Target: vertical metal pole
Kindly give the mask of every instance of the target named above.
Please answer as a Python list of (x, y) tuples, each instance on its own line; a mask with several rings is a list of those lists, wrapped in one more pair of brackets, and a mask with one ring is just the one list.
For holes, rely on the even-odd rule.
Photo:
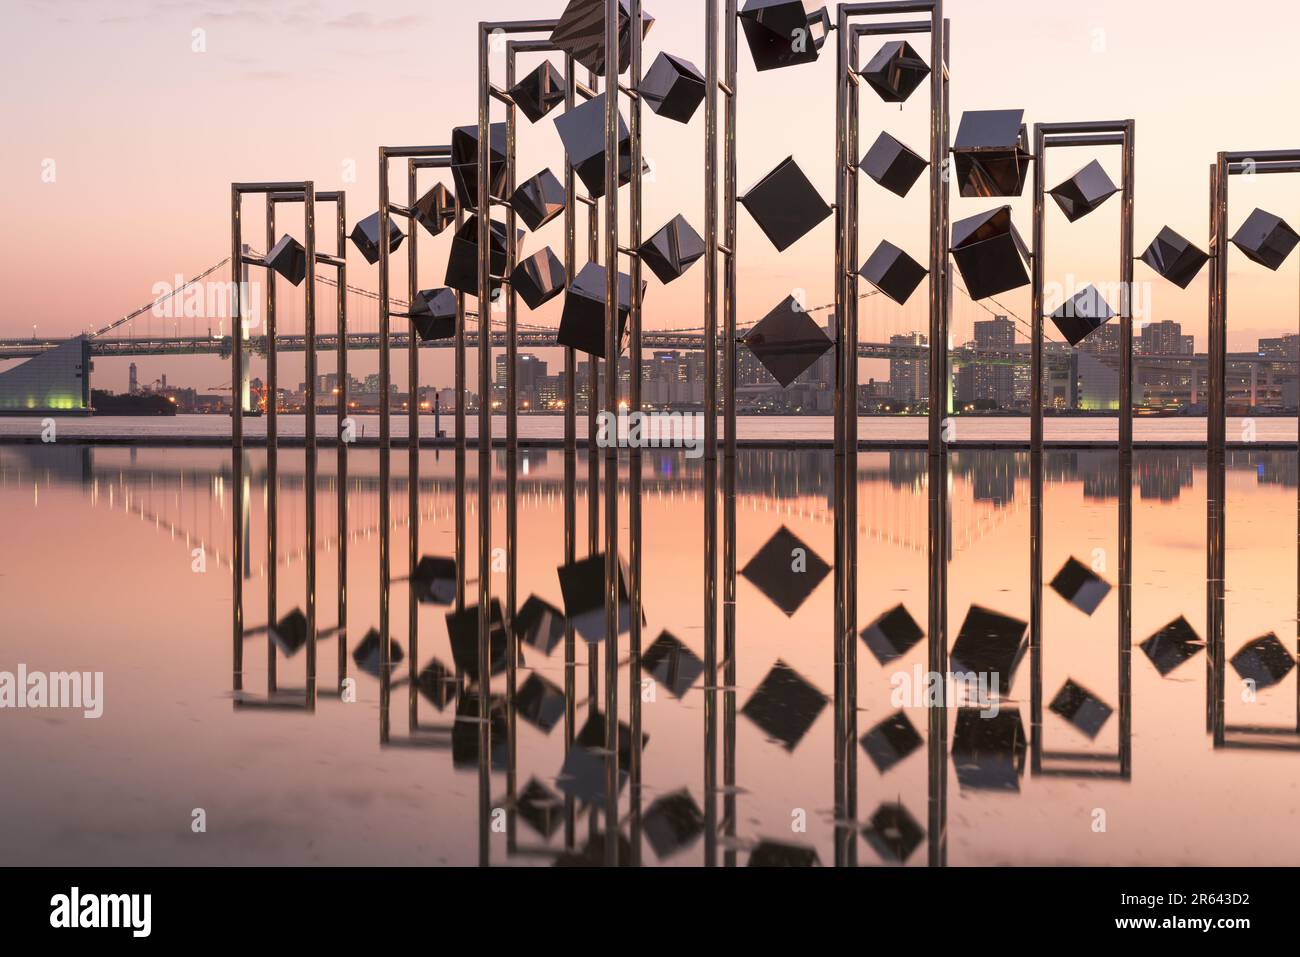
[(1214, 203), (1212, 213), (1212, 234), (1211, 238), (1213, 278), (1211, 283), (1210, 346), (1211, 374), (1209, 384), (1210, 443), (1216, 452), (1222, 456), (1226, 445), (1226, 343), (1228, 257), (1227, 220), (1229, 169), (1226, 153), (1220, 152), (1216, 161)]
[(1119, 545), (1119, 639), (1118, 643), (1119, 721), (1119, 754), (1121, 775), (1126, 780), (1132, 776), (1132, 684), (1131, 680), (1132, 610), (1132, 506), (1133, 460), (1131, 454), (1120, 453)]
[[(419, 391), (419, 340), (408, 314), (406, 326), (408, 375), (408, 535), (408, 728), (410, 733), (415, 733), (418, 721), (418, 686), (416, 680), (418, 670), (419, 648), (418, 605), (413, 579), (419, 560), (419, 467), (420, 427), (418, 395)], [(408, 311), (414, 309), (418, 290), (417, 224), (412, 217), (408, 231), (407, 267)], [(417, 171), (415, 158), (407, 161), (407, 206), (413, 209), (417, 199)]]
[(389, 246), (388, 242), (390, 214), (387, 149), (379, 147), (379, 222), (378, 226), (379, 350), (380, 411), (379, 462), (379, 584), (379, 620), (381, 677), (380, 690), (381, 741), (388, 723), (389, 693), (388, 675), (390, 652), (390, 591), (391, 569), (390, 540), (391, 521), (390, 402), (391, 374), (390, 335)]
[(305, 697), (308, 710), (315, 709), (317, 693), (317, 655), (318, 633), (317, 598), (317, 558), (316, 554), (317, 520), (316, 482), (317, 470), (316, 404), (317, 398), (316, 325), (316, 275), (315, 198), (314, 184), (308, 181), (304, 186), (304, 241), (306, 262), (304, 320), (305, 330), (305, 487), (306, 591), (307, 645)]
[[(587, 388), (588, 466), (587, 504), (588, 508), (588, 554), (593, 557), (600, 552), (600, 459), (598, 453), (597, 417), (600, 406), (598, 383), (602, 365), (597, 357), (589, 355)], [(593, 708), (598, 703), (600, 646), (589, 642), (586, 647), (588, 658), (588, 696)], [(588, 262), (599, 262), (599, 218), (600, 204), (593, 200), (588, 207)], [(593, 90), (598, 89), (598, 81), (593, 71), (589, 71), (589, 84)], [(596, 814), (591, 817), (594, 826)]]
[(725, 837), (729, 838), (725, 852), (725, 865), (731, 867), (736, 865), (736, 722), (737, 613), (736, 592), (737, 553), (736, 506), (737, 430), (736, 407), (737, 363), (737, 219), (738, 17), (737, 0), (726, 0), (723, 31), (724, 54), (723, 71), (727, 93), (724, 111), (724, 149), (723, 242), (726, 247), (723, 267), (724, 359), (727, 393), (727, 417), (724, 453), (724, 547), (723, 702), (724, 748), (723, 761)]
[(1219, 506), (1217, 484), (1219, 460), (1216, 424), (1218, 420), (1221, 395), (1217, 377), (1218, 327), (1220, 264), (1226, 261), (1226, 246), (1221, 240), (1219, 214), (1219, 181), (1223, 171), (1222, 153), (1218, 162), (1210, 166), (1209, 248), (1211, 259), (1208, 287), (1209, 291), (1208, 316), (1209, 334), (1207, 362), (1207, 542), (1206, 567), (1207, 589), (1206, 627), (1207, 632), (1206, 677), (1206, 713), (1207, 731), (1213, 731), (1218, 708), (1215, 693), (1216, 672), (1214, 640), (1218, 610), (1214, 581), (1217, 559), (1216, 552), (1221, 510)]
[(1042, 770), (1042, 683), (1043, 677), (1042, 658), (1043, 545), (1043, 484), (1044, 480), (1043, 457), (1041, 450), (1031, 450), (1030, 457), (1031, 484), (1030, 491), (1030, 656), (1031, 678), (1030, 715), (1031, 774), (1036, 775)]
[[(844, 392), (844, 452), (843, 475), (844, 515), (843, 559), (844, 563), (844, 609), (840, 642), (843, 663), (844, 723), (843, 749), (845, 821), (856, 821), (857, 742), (856, 661), (857, 549), (858, 369), (858, 279), (859, 189), (854, 161), (859, 149), (859, 86), (854, 83), (847, 86), (848, 130), (844, 176), (848, 192), (847, 257), (844, 281), (846, 290)], [(857, 829), (850, 825), (842, 830), (846, 866), (857, 866)], [(848, 70), (855, 74), (859, 68), (859, 39), (850, 32)]]
[[(569, 155), (566, 150), (564, 164), (565, 214), (564, 262), (567, 282), (571, 282), (576, 275), (576, 179)], [(564, 448), (567, 455), (576, 454), (576, 356), (574, 348), (566, 347), (564, 351)], [(566, 85), (564, 109), (566, 113), (575, 108), (577, 79), (575, 62), (572, 55), (566, 54), (564, 60)], [(571, 524), (566, 524), (566, 544), (576, 533)], [(573, 556), (568, 556), (566, 550), (566, 559), (571, 561)]]
[[(835, 546), (833, 565), (834, 596), (832, 649), (833, 671), (833, 773), (834, 813), (837, 821), (845, 820), (844, 731), (844, 658), (843, 641), (846, 601), (846, 571), (845, 481), (847, 406), (845, 399), (845, 386), (849, 347), (846, 332), (848, 323), (847, 236), (850, 211), (848, 193), (848, 88), (852, 82), (848, 70), (850, 20), (848, 11), (842, 5), (838, 10), (836, 61), (836, 117), (835, 292), (836, 308), (834, 410), (833, 531)], [(834, 861), (836, 866), (845, 866), (842, 827), (838, 823), (834, 829)]]
[[(266, 434), (266, 560), (267, 678), (266, 683), (268, 695), (275, 694), (278, 686), (278, 662), (276, 645), (270, 633), (278, 619), (277, 599), (278, 594), (278, 374), (276, 272), (266, 268), (264, 278), (266, 285), (264, 302), (266, 351), (265, 412)], [(265, 248), (269, 254), (276, 241), (276, 202), (272, 194), (267, 194), (265, 213), (266, 231)]]
[(347, 332), (346, 205), (345, 195), (340, 191), (336, 205), (336, 248), (340, 264), (337, 271), (338, 347), (337, 371), (338, 381), (338, 396), (336, 408), (337, 432), (337, 449), (336, 502), (338, 522), (337, 577), (338, 600), (337, 675), (340, 696), (346, 679), (347, 617), (348, 519), (347, 514), (347, 444), (346, 440), (350, 377), (347, 360)]
[(1121, 301), (1121, 315), (1124, 323), (1121, 328), (1120, 445), (1121, 455), (1131, 455), (1133, 444), (1133, 307), (1135, 168), (1135, 121), (1131, 119), (1125, 122), (1123, 138), (1121, 231), (1120, 253)]
[(716, 866), (717, 847), (716, 770), (717, 605), (717, 399), (718, 375), (717, 331), (718, 225), (717, 112), (718, 84), (718, 0), (706, 0), (705, 182), (705, 281), (704, 300), (705, 397), (704, 514), (704, 550), (705, 752), (704, 786), (705, 816), (705, 866)]
[[(491, 737), (489, 716), (490, 700), (490, 653), (489, 649), (491, 584), (491, 390), (492, 357), (490, 320), (491, 302), (490, 249), (491, 200), (490, 191), (490, 77), (489, 70), (490, 30), (482, 23), (478, 32), (479, 52), (478, 144), (476, 213), (478, 250), (478, 348), (479, 382), (478, 497), (479, 592), (478, 603), (478, 649), (479, 753), (481, 770), (490, 753)], [(480, 820), (485, 822), (490, 811), (490, 781), (485, 773), (479, 773), (479, 798)], [(489, 863), (489, 846), (481, 831), (479, 860), (482, 867)]]
[[(946, 223), (946, 164), (948, 152), (944, 69), (934, 69), (931, 74), (930, 161), (930, 273), (929, 326), (929, 454), (944, 454), (943, 420), (947, 413), (948, 375), (948, 329), (945, 287), (948, 275)], [(935, 0), (931, 16), (931, 63), (946, 64), (946, 25), (943, 18), (943, 0)]]
[[(463, 455), (466, 445), (466, 295), (459, 291), (455, 294), (457, 306), (454, 367), (455, 405), (455, 447), (458, 453)], [(464, 209), (458, 197), (455, 204), (456, 229), (458, 234), (465, 221)], [(458, 564), (458, 594), (463, 597), (464, 575), (463, 564)], [(463, 543), (464, 539), (463, 507), (458, 517), (458, 540)], [(458, 504), (463, 505), (463, 500), (458, 498)]]
[(1031, 282), (1031, 430), (1030, 447), (1032, 453), (1041, 453), (1043, 448), (1043, 324), (1044, 302), (1045, 214), (1045, 196), (1046, 137), (1041, 123), (1034, 124), (1034, 149), (1032, 183), (1033, 199)]
[[(518, 352), (517, 343), (517, 296), (513, 284), (504, 287), (506, 314), (506, 443), (508, 453), (513, 454), (517, 448), (517, 410), (518, 404), (517, 381)], [(513, 196), (516, 186), (517, 111), (514, 103), (506, 105), (506, 195)], [(506, 249), (507, 255), (505, 275), (511, 276), (516, 266), (518, 253), (516, 237), (517, 217), (513, 206), (506, 206)], [(514, 48), (508, 44), (506, 58), (506, 84), (508, 89), (514, 87), (516, 74)]]
[(237, 186), (232, 184), (231, 193), (231, 255), (232, 289), (231, 313), (232, 369), (231, 391), (232, 477), (232, 543), (231, 548), (232, 588), (232, 654), (233, 690), (242, 691), (243, 637), (243, 591), (242, 572), (244, 557), (241, 522), (243, 509), (243, 436), (240, 394), (243, 345), (242, 326), (243, 318), (242, 299), (244, 287), (241, 283), (243, 263), (241, 225), (241, 193)]

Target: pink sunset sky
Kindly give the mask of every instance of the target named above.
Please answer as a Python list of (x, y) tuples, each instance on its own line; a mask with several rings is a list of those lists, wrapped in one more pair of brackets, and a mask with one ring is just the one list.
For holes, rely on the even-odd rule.
[[(0, 337), (67, 335), (99, 327), (152, 299), (154, 286), (219, 262), (229, 249), (229, 185), (232, 180), (314, 180), (318, 189), (347, 189), (350, 226), (377, 207), (377, 146), (449, 142), (451, 127), (475, 122), (477, 21), (560, 16), (564, 0), (484, 0), (476, 4), (399, 0), (362, 5), (352, 0), (206, 0), (14, 0), (0, 44), (10, 75), (2, 93), (6, 148), (0, 155), (6, 222), (0, 238), (4, 298)], [(1294, 39), (1298, 14), (1292, 0), (1263, 0), (1237, 9), (1210, 2), (951, 0), (953, 129), (966, 109), (1024, 108), (1027, 122), (1135, 118), (1137, 122), (1137, 252), (1167, 223), (1202, 247), (1206, 243), (1208, 169), (1218, 149), (1276, 149), (1300, 145)], [(739, 184), (742, 192), (790, 153), (831, 202), (834, 147), (834, 50), (828, 46), (817, 64), (758, 74), (742, 41), (740, 56)], [(796, 288), (814, 305), (831, 301), (833, 227), (831, 220), (779, 255), (744, 211), (740, 212), (740, 324), (756, 320)], [(645, 184), (645, 235), (680, 211), (703, 232), (703, 109), (685, 126), (645, 112), (645, 150), (656, 172)], [(1298, 255), (1276, 275), (1232, 253), (1230, 348), (1252, 349), (1258, 337), (1297, 331)], [(1075, 225), (1049, 207), (1047, 275), (1066, 289), (1118, 280), (1118, 200)], [(861, 255), (886, 238), (925, 262), (927, 197), (923, 181), (903, 200), (862, 178)], [(704, 66), (703, 1), (644, 0), (657, 22), (646, 39), (646, 66), (661, 49)], [(863, 90), (862, 151), (883, 128), (926, 154), (929, 100), (924, 87), (900, 109)], [(699, 265), (669, 287), (648, 276), (646, 328), (700, 327), (704, 270)], [(1300, 176), (1233, 179), (1232, 229), (1258, 205), (1300, 226)], [(1205, 278), (1181, 292), (1138, 263), (1136, 278), (1151, 285), (1151, 320), (1178, 320), (1205, 348)], [(925, 327), (923, 294), (902, 308), (872, 298), (862, 305), (860, 334), (871, 341)], [(521, 116), (519, 178), (549, 166), (561, 173), (562, 151), (550, 116), (531, 127)], [(230, 379), (216, 359), (138, 359), (143, 382), (167, 371), (174, 382), (207, 387)], [(1118, 182), (1118, 149), (1053, 151), (1046, 175), (1051, 187), (1096, 156)], [(420, 242), (420, 286), (440, 286), (448, 238)], [(958, 294), (953, 333), (959, 343), (987, 313)], [(449, 385), (450, 354), (421, 358), (425, 383)], [(559, 220), (525, 239), (523, 254), (563, 243)], [(96, 387), (123, 388), (125, 362), (99, 360)], [(374, 290), (377, 272), (350, 248), (350, 282)], [(953, 198), (953, 220), (984, 211), (1001, 201)], [(560, 300), (531, 315), (521, 304), (521, 322), (555, 325)], [(249, 242), (261, 246), (261, 202), (248, 200)], [(998, 299), (1022, 318), (1028, 314), (1028, 288)], [(1011, 201), (1021, 234), (1030, 235), (1028, 195)], [(405, 297), (405, 255), (398, 254), (393, 271), (395, 293)], [(394, 198), (404, 200), (405, 166), (392, 164)], [(355, 327), (374, 328), (374, 311), (356, 308)], [(321, 327), (333, 327), (332, 298), (322, 297)], [(354, 375), (374, 370), (371, 353), (356, 356)], [(293, 382), (302, 361), (288, 357), (283, 381)], [(301, 223), (283, 212), (282, 228), (301, 236)], [(300, 295), (285, 285), (280, 301), (296, 303)], [(862, 46), (864, 63), (877, 47), (869, 37)], [(521, 76), (539, 61), (521, 57)], [(493, 79), (505, 80), (500, 56)]]

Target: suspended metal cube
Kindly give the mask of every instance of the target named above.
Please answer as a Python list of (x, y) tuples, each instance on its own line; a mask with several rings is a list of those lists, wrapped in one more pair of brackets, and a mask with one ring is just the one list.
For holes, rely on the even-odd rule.
[(563, 185), (548, 167), (519, 186), (511, 197), (510, 202), (515, 212), (524, 222), (530, 230), (535, 231), (561, 215), (565, 210), (566, 195)]
[(705, 254), (705, 245), (703, 240), (680, 213), (640, 246), (639, 251), (643, 263), (649, 266), (659, 280), (666, 284), (678, 278)]
[(1268, 688), (1282, 681), (1296, 665), (1290, 653), (1273, 632), (1247, 643), (1229, 661), (1241, 679), (1254, 682), (1256, 690)]
[(1052, 314), (1051, 319), (1058, 329), (1072, 346), (1076, 346), (1116, 315), (1094, 287), (1090, 285), (1066, 302)]
[(872, 816), (868, 825), (862, 832), (864, 838), (883, 860), (900, 864), (905, 862), (922, 842), (924, 838), (924, 831), (902, 804), (897, 802), (883, 804)]
[(643, 671), (650, 674), (676, 698), (681, 699), (704, 671), (704, 664), (685, 644), (665, 630), (641, 656)]
[(1119, 190), (1098, 161), (1094, 160), (1049, 192), (1070, 222), (1074, 222), (1096, 209)]
[(871, 729), (860, 739), (860, 743), (880, 773), (884, 773), (922, 746), (922, 739), (904, 711), (900, 710)]
[[(570, 165), (592, 198), (603, 198), (605, 189), (605, 92), (556, 118), (555, 125), (565, 149)], [(618, 123), (619, 187), (631, 181), (632, 168), (630, 135), (620, 112)]]
[[(480, 680), (481, 666), (479, 655), (479, 606), (475, 605), (447, 613), (446, 622), (450, 646), (457, 671), (467, 676), (470, 681), (476, 683)], [(504, 671), (507, 665), (507, 640), (500, 601), (494, 598), (489, 604), (489, 624), (488, 647), (490, 673), (495, 674)]]
[(563, 689), (534, 671), (518, 690), (515, 699), (518, 714), (523, 719), (546, 734), (550, 733), (564, 716), (565, 708), (565, 698)]
[(565, 100), (567, 89), (565, 79), (549, 60), (543, 63), (508, 90), (514, 103), (532, 123), (537, 123)]
[(1197, 275), (1209, 258), (1207, 254), (1166, 225), (1159, 233), (1142, 255), (1140, 259), (1164, 278), (1185, 289)]
[(300, 650), (307, 642), (307, 621), (305, 615), (300, 608), (295, 608), (269, 629), (269, 636), (279, 649), (286, 656), (291, 656)]
[[(453, 289), (443, 287), (435, 289), (423, 290), (418, 292), (408, 315), (421, 341), (447, 340), (455, 337), (458, 308), (457, 298)], [(454, 599), (454, 561), (452, 561), (452, 596)], [(446, 599), (442, 604), (449, 603), (451, 599)], [(445, 581), (440, 584), (446, 588)]]
[(931, 73), (930, 67), (906, 41), (892, 41), (885, 44), (859, 73), (885, 102), (903, 103)]
[(963, 115), (952, 150), (961, 197), (1005, 197), (1022, 195), (1026, 173), (1032, 157), (1028, 150), (1027, 130), (1022, 121), (1024, 110), (995, 110), (991, 111), (967, 111)]
[(808, 546), (783, 525), (742, 569), (741, 574), (789, 617), (795, 613), (829, 573), (831, 568)]
[(759, 361), (784, 389), (790, 385), (835, 344), (791, 295), (748, 331), (742, 340)]
[[(350, 234), (351, 240), (370, 265), (378, 263), (380, 252), (379, 230), (380, 226), (380, 213), (376, 212), (358, 222)], [(394, 219), (388, 218), (388, 250), (390, 254), (398, 249), (405, 238)]]
[(560, 795), (551, 790), (534, 777), (527, 784), (515, 799), (515, 808), (521, 819), (543, 838), (550, 838), (564, 823), (564, 802)]
[[(478, 203), (478, 125), (456, 127), (452, 132), (451, 153), (451, 165), (457, 196), (463, 209), (476, 211)], [(506, 199), (507, 178), (506, 174), (507, 128), (506, 123), (489, 124), (489, 196), (502, 201)]]
[(285, 278), (295, 286), (301, 285), (305, 278), (307, 265), (305, 248), (289, 234), (285, 234), (267, 254), (265, 260), (266, 266)]
[(1287, 222), (1272, 214), (1257, 208), (1250, 215), (1230, 240), (1251, 260), (1276, 272), (1300, 241), (1300, 236)]
[(1019, 791), (1019, 781), (1024, 769), (1027, 743), (1022, 720), (1017, 708), (1002, 706), (994, 716), (988, 716), (978, 707), (959, 707), (954, 727), (952, 759), (959, 785), (965, 789)]
[(521, 299), (527, 304), (530, 310), (535, 310), (563, 292), (567, 275), (562, 263), (549, 246), (518, 263), (511, 277), (512, 286)]
[(882, 241), (858, 273), (883, 294), (900, 305), (904, 305), (922, 281), (928, 274), (928, 270), (902, 250), (887, 241)]
[(1071, 679), (1067, 679), (1065, 684), (1056, 695), (1049, 706), (1050, 710), (1064, 719), (1090, 738), (1094, 739), (1114, 711), (1111, 707)]
[[(382, 642), (378, 629), (371, 628), (354, 650), (352, 656), (354, 662), (359, 669), (373, 676), (380, 676), (382, 671), (382, 660), (381, 656)], [(389, 637), (389, 669), (393, 671), (404, 659), (404, 651), (396, 639)]]
[(779, 252), (784, 251), (830, 216), (832, 211), (792, 158), (788, 157), (743, 196), (739, 200)]
[(778, 660), (763, 681), (743, 707), (741, 713), (751, 720), (770, 738), (780, 743), (786, 751), (792, 752), (826, 706), (826, 696), (804, 679), (782, 660)]
[(886, 132), (882, 132), (863, 158), (859, 166), (872, 180), (900, 197), (905, 197), (929, 164), (927, 160)]
[[(446, 286), (470, 296), (478, 296), (478, 270), (479, 256), (477, 215), (471, 215), (458, 229), (451, 245), (445, 280)], [(494, 280), (491, 284), (492, 291), (498, 288), (507, 264), (506, 225), (494, 220), (490, 222), (489, 271)], [(516, 234), (516, 249), (522, 241), (525, 232), (520, 228)]]
[(640, 84), (638, 91), (644, 103), (658, 115), (684, 124), (690, 121), (705, 96), (706, 90), (705, 78), (695, 65), (683, 59), (661, 52), (656, 58)]
[(689, 792), (684, 789), (658, 797), (643, 813), (641, 825), (642, 831), (660, 860), (688, 848), (698, 839), (705, 829), (705, 819), (703, 813)]
[(1111, 585), (1097, 575), (1088, 567), (1071, 556), (1051, 582), (1051, 587), (1067, 601), (1088, 615), (1092, 615), (1111, 589)]
[(1204, 649), (1205, 645), (1184, 617), (1182, 615), (1141, 643), (1140, 648), (1147, 656), (1162, 677), (1166, 676), (1179, 666)]
[[(606, 268), (598, 263), (587, 263), (568, 288), (557, 336), (557, 343), (602, 359), (606, 359)], [(631, 306), (632, 282), (628, 275), (621, 273), (617, 276), (620, 355), (623, 348), (627, 321)], [(643, 298), (647, 283), (642, 281), (640, 293)]]
[(457, 697), (460, 683), (453, 672), (437, 659), (433, 659), (420, 671), (415, 680), (416, 690), (440, 712)]
[(563, 612), (549, 603), (535, 595), (531, 595), (515, 615), (512, 626), (517, 638), (549, 655), (563, 639), (565, 630)]
[(830, 19), (825, 7), (809, 12), (803, 0), (748, 0), (739, 12), (740, 22), (757, 70), (764, 71), (816, 61), (830, 29)]
[[(606, 76), (605, 49), (605, 0), (570, 0), (550, 37), (551, 42), (574, 57), (576, 61), (600, 76)], [(619, 60), (617, 73), (621, 75), (628, 69), (631, 51), (631, 15), (628, 0), (619, 0)], [(642, 38), (647, 34), (654, 22), (654, 17), (642, 9)]]
[[(950, 672), (990, 676), (990, 688), (1000, 694), (1006, 695), (1011, 687), (1015, 672), (1028, 646), (1026, 637), (1027, 623), (973, 604), (961, 627), (959, 634), (950, 651)], [(996, 687), (991, 687), (994, 677), (997, 681)]]
[(1012, 221), (1010, 206), (1004, 206), (954, 223), (952, 227), (952, 254), (970, 297), (978, 300), (1029, 284), (1030, 280), (1025, 267), (1029, 252)]
[[(410, 586), (419, 602), (446, 605), (450, 604), (455, 600), (457, 584), (457, 570), (455, 558), (422, 555), (411, 578)], [(427, 292), (440, 293), (448, 290), (433, 290)], [(453, 316), (454, 321), (454, 296), (452, 296)]]
[(902, 656), (918, 643), (923, 635), (923, 631), (903, 605), (899, 604), (878, 618), (861, 633), (861, 638), (881, 664), (885, 664)]
[(454, 195), (443, 184), (438, 183), (417, 200), (413, 208), (414, 219), (432, 235), (438, 235), (449, 226), (454, 224), (456, 216)]
[[(565, 616), (580, 636), (589, 643), (599, 643), (606, 639), (605, 602), (605, 555), (599, 554), (580, 559), (560, 568), (558, 574), (565, 607)], [(627, 587), (627, 571), (621, 557), (618, 562), (619, 576), (618, 630), (620, 634), (630, 629), (631, 607)]]

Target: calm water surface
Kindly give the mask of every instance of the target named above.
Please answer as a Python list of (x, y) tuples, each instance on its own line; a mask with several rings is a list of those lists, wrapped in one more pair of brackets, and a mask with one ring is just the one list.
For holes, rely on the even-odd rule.
[[(502, 698), (494, 713), (492, 762), (480, 763), (472, 690), (458, 703), (411, 693), (406, 659), (396, 668), (385, 715), (380, 682), (349, 654), (379, 617), (379, 453), (355, 449), (346, 456), (347, 669), (358, 690), (355, 704), (327, 694), (337, 682), (339, 455), (321, 452), (316, 480), (320, 690), (315, 712), (247, 705), (267, 692), (268, 460), (261, 450), (246, 453), (243, 694), (237, 702), (232, 674), (231, 453), (223, 450), (33, 446), (1, 446), (0, 670), (103, 671), (106, 703), (98, 721), (65, 711), (4, 711), (0, 759), (0, 860), (13, 864), (445, 864), (544, 865), (601, 841), (605, 817), (577, 802), (553, 804), (556, 824), (530, 823), (512, 801), (533, 785), (558, 796), (566, 728)], [(1113, 452), (1054, 452), (1043, 457), (1042, 727), (1030, 721), (1036, 671), (1026, 655), (1001, 706), (1020, 709), (1029, 758), (985, 744), (977, 760), (1013, 769), (996, 790), (953, 760), (956, 711), (946, 711), (942, 749), (924, 706), (903, 709), (921, 741), (884, 772), (855, 744), (847, 832), (857, 864), (889, 863), (863, 831), (882, 804), (901, 804), (920, 832), (905, 862), (923, 867), (941, 843), (946, 864), (1293, 864), (1300, 852), (1300, 742), (1295, 671), (1250, 701), (1235, 670), (1226, 669), (1225, 724), (1276, 727), (1272, 734), (1207, 733), (1207, 655), (1203, 650), (1163, 678), (1138, 645), (1180, 615), (1202, 639), (1207, 635), (1207, 481), (1205, 452), (1149, 451), (1134, 454), (1131, 693), (1124, 695), (1118, 587), (1088, 616), (1046, 585), (1071, 556), (1118, 582), (1121, 478)], [(698, 677), (679, 699), (661, 682), (644, 702), (638, 855), (643, 864), (744, 863), (763, 839), (811, 848), (824, 865), (837, 860), (832, 576), (826, 576), (790, 616), (742, 576), (737, 585), (736, 687), (711, 692)], [(945, 474), (949, 642), (974, 604), (1029, 622), (1032, 477), (1027, 452), (955, 451)], [(1226, 463), (1226, 656), (1268, 631), (1296, 648), (1296, 453), (1233, 452)], [(899, 604), (927, 628), (929, 471), (924, 453), (876, 451), (858, 456), (858, 629)], [(666, 631), (703, 659), (702, 467), (673, 452), (643, 459), (645, 647)], [(742, 568), (782, 526), (828, 563), (833, 559), (830, 454), (812, 451), (743, 451), (738, 459), (737, 552)], [(557, 568), (565, 562), (565, 457), (531, 450), (517, 460), (517, 601), (534, 594), (562, 608)], [(458, 498), (456, 456), (427, 450), (418, 457), (419, 553), (454, 556), (458, 502), (466, 521), (471, 603), (477, 596), (477, 454), (464, 458), (465, 495)], [(274, 557), (277, 615), (305, 604), (307, 470), (303, 451), (280, 451), (276, 468), (278, 549)], [(796, 741), (777, 741), (745, 708), (779, 660), (828, 701)], [(892, 676), (928, 666), (926, 639), (886, 665), (857, 643), (855, 710), (843, 720), (858, 738), (900, 710), (890, 701)], [(409, 653), (409, 459), (404, 451), (392, 455), (391, 634)], [(1091, 739), (1048, 707), (1068, 678), (1115, 710)], [(452, 663), (445, 606), (417, 605), (417, 667)], [(526, 646), (516, 685), (536, 675), (565, 688), (564, 643), (549, 653)], [(507, 458), (491, 455), (493, 546), (506, 549)], [(649, 813), (678, 803), (716, 810), (716, 840), (689, 821), (676, 831)], [(573, 509), (578, 556), (588, 553), (588, 457), (577, 456)], [(572, 665), (576, 729), (589, 717), (589, 647), (578, 638)], [(281, 698), (305, 686), (305, 653), (275, 658)], [(618, 828), (630, 843), (633, 787), (622, 789)], [(619, 715), (628, 721), (628, 665), (620, 668)], [(507, 598), (506, 561), (493, 573), (493, 594)], [(191, 832), (193, 809), (206, 811), (207, 833)], [(506, 675), (497, 674), (491, 693), (507, 695)], [(626, 483), (619, 511), (626, 547)], [(716, 701), (711, 741), (705, 701)]]

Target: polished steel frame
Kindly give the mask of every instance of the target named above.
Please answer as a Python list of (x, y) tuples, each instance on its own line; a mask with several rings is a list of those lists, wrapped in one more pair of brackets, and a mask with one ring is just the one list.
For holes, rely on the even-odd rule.
[(1120, 236), (1120, 299), (1117, 318), (1121, 322), (1119, 448), (1124, 455), (1132, 453), (1133, 407), (1132, 294), (1134, 263), (1135, 120), (1067, 123), (1036, 123), (1034, 127), (1033, 230), (1031, 262), (1032, 339), (1031, 352), (1031, 452), (1041, 452), (1043, 447), (1043, 323), (1049, 317), (1044, 314), (1045, 205), (1046, 150), (1053, 148), (1119, 146), (1122, 154)]

